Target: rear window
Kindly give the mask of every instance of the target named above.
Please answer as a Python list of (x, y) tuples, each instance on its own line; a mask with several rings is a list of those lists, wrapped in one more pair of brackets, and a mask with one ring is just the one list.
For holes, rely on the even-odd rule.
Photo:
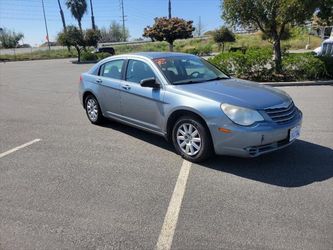
[(106, 63), (102, 65), (100, 73), (100, 75), (108, 78), (117, 79), (121, 79), (122, 77), (122, 72), (124, 61), (125, 60), (115, 60)]

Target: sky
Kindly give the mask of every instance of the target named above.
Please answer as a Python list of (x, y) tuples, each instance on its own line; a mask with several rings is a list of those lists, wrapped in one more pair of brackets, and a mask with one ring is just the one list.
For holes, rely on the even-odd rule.
[[(42, 9), (42, 0), (0, 0), (0, 27), (11, 29), (15, 31), (24, 33), (24, 37), (23, 42), (36, 46), (47, 41)], [(130, 35), (130, 40), (141, 37), (144, 29), (147, 25), (152, 25), (155, 17), (168, 16), (168, 0), (123, 0), (126, 19), (125, 25), (129, 29)], [(211, 30), (220, 27), (223, 23), (220, 17), (221, 11), (220, 6), (221, 0), (172, 0), (172, 15), (193, 21), (196, 27), (200, 16), (204, 31)], [(120, 0), (92, 0), (94, 9), (95, 22), (98, 27), (108, 27), (112, 21), (121, 22), (121, 15)], [(54, 41), (57, 35), (62, 29), (62, 24), (57, 0), (44, 0), (48, 28), (50, 41)], [(71, 16), (70, 12), (65, 5), (65, 0), (60, 0), (65, 15), (66, 25), (72, 24), (77, 26), (77, 21)], [(88, 10), (82, 21), (83, 28), (91, 28), (91, 18), (89, 0), (87, 0), (88, 6)]]

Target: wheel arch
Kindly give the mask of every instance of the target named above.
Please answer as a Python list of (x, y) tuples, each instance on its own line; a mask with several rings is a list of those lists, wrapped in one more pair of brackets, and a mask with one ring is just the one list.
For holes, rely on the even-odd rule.
[(172, 131), (173, 127), (178, 119), (183, 116), (191, 116), (196, 118), (201, 121), (205, 128), (206, 128), (212, 142), (212, 137), (210, 131), (207, 124), (205, 120), (201, 115), (194, 111), (185, 109), (180, 109), (174, 111), (169, 115), (166, 126), (166, 137), (168, 141), (172, 141)]
[(82, 98), (82, 104), (85, 109), (85, 102), (86, 98), (90, 95), (94, 96), (96, 99), (97, 101), (97, 98), (95, 94), (90, 90), (86, 90), (83, 95)]

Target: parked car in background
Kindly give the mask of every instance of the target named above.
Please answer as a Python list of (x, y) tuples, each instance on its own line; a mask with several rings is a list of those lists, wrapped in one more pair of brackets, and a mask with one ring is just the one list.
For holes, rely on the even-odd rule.
[(106, 117), (162, 136), (172, 142), (177, 152), (185, 159), (195, 162), (203, 161), (213, 154), (247, 157), (253, 157), (285, 147), (292, 143), (299, 137), (302, 120), (302, 113), (296, 106), (293, 101), (284, 91), (255, 83), (229, 77), (214, 66), (201, 58), (193, 55), (177, 53), (146, 52), (134, 54), (121, 55), (107, 58), (101, 61), (80, 77), (79, 98), (91, 123), (99, 125)]
[(333, 57), (333, 29), (331, 32), (330, 38), (324, 40), (320, 47), (316, 48), (313, 52), (318, 56), (329, 56)]
[(320, 47), (316, 48), (313, 52), (318, 56), (329, 56), (333, 57), (333, 38), (328, 38), (330, 39), (325, 40)]
[(95, 53), (99, 53), (103, 52), (108, 53), (112, 56), (115, 55), (115, 49), (113, 47), (109, 46), (103, 46), (102, 44), (98, 44), (98, 46), (95, 51)]

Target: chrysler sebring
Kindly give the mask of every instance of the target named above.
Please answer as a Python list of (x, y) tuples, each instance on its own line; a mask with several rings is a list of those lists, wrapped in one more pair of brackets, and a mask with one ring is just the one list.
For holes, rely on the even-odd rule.
[(176, 152), (189, 161), (198, 162), (206, 159), (213, 154), (247, 157), (253, 157), (285, 147), (292, 143), (299, 137), (302, 119), (302, 113), (296, 106), (291, 98), (284, 91), (252, 82), (230, 77), (203, 59), (193, 55), (177, 53), (146, 52), (142, 53), (113, 56), (100, 61), (87, 72), (82, 74), (80, 78), (79, 95), (81, 102), (91, 123), (98, 124), (107, 118), (112, 119), (137, 128), (163, 136), (174, 145)]

